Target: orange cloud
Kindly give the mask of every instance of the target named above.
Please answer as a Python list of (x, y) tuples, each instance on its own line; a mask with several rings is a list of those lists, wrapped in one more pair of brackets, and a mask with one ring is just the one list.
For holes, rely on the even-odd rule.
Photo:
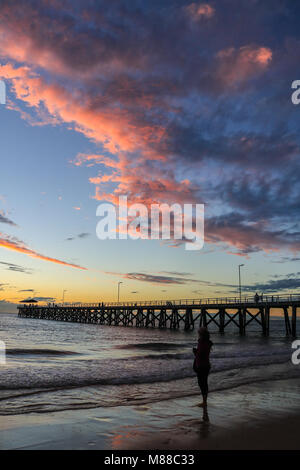
[(133, 114), (121, 108), (101, 108), (93, 107), (87, 98), (75, 96), (59, 85), (47, 84), (44, 79), (34, 74), (26, 67), (15, 68), (8, 64), (7, 66), (0, 66), (0, 75), (11, 80), (16, 97), (37, 110), (43, 105), (51, 115), (72, 126), (76, 130), (82, 133), (88, 138), (103, 145), (104, 149), (117, 156), (118, 160), (103, 155), (93, 154), (78, 154), (73, 163), (79, 167), (84, 163), (89, 165), (102, 164), (110, 173), (106, 175), (100, 175), (90, 179), (91, 183), (98, 185), (113, 182), (119, 183), (111, 195), (111, 187), (108, 192), (102, 187), (97, 186), (95, 198), (99, 200), (106, 199), (116, 203), (120, 194), (126, 194), (130, 202), (141, 202), (147, 205), (157, 202), (196, 202), (194, 193), (195, 189), (187, 179), (179, 183), (175, 176), (172, 162), (168, 162), (168, 157), (155, 150), (156, 144), (166, 137), (166, 129), (161, 125), (152, 125), (136, 122)]
[[(228, 246), (234, 247), (239, 252), (232, 253), (230, 250), (229, 253), (241, 256), (246, 256), (252, 251), (257, 252), (261, 250), (267, 253), (280, 251), (281, 248), (287, 244), (288, 240), (282, 231), (277, 231), (266, 228), (258, 224), (250, 225), (244, 225), (240, 223), (236, 225), (234, 223), (222, 224), (214, 223), (208, 220), (206, 224), (206, 230), (205, 241), (212, 244), (223, 243)], [(294, 242), (289, 242), (289, 249), (293, 252), (298, 253), (300, 248), (300, 244), (299, 240)]]
[(229, 86), (235, 85), (237, 83), (248, 79), (260, 72), (265, 70), (271, 61), (272, 59), (272, 50), (266, 47), (258, 47), (247, 45), (237, 49), (233, 47), (219, 51), (217, 55), (218, 63), (217, 73), (220, 81)]
[(18, 240), (14, 239), (10, 239), (3, 234), (0, 234), (0, 247), (11, 250), (28, 255), (28, 256), (55, 263), (78, 269), (86, 270), (86, 268), (80, 266), (75, 264), (68, 263), (64, 261), (49, 257), (36, 252), (26, 247), (23, 243)]
[(215, 13), (215, 9), (211, 6), (208, 4), (203, 3), (199, 4), (195, 3), (192, 3), (186, 7), (186, 10), (192, 19), (197, 21), (198, 20), (202, 18), (211, 18)]
[[(153, 203), (167, 202), (172, 203), (196, 203), (197, 199), (196, 194), (198, 189), (187, 179), (181, 181), (177, 181), (172, 168), (166, 165), (163, 171), (160, 165), (156, 166), (153, 161), (149, 161), (138, 158), (133, 162), (125, 153), (119, 153), (119, 160), (112, 165), (109, 159), (107, 171), (110, 171), (113, 165), (113, 170), (111, 174), (90, 178), (91, 182), (97, 185), (96, 188), (95, 199), (100, 200), (108, 200), (118, 205), (118, 199), (120, 195), (126, 195), (128, 198), (128, 203), (142, 203), (149, 207)], [(112, 191), (110, 186), (106, 192), (104, 184), (111, 182), (118, 183), (117, 187)]]
[[(75, 130), (82, 133), (88, 138), (103, 145), (106, 150), (114, 154), (120, 151), (132, 152), (137, 151), (144, 152), (144, 157), (161, 160), (164, 158), (148, 147), (154, 143), (158, 143), (164, 136), (166, 131), (164, 127), (157, 125), (150, 126), (136, 123), (134, 115), (120, 107), (94, 109), (87, 97), (75, 96), (59, 85), (49, 84), (25, 67), (14, 68), (10, 65), (0, 66), (0, 76), (11, 80), (13, 90), (17, 98), (25, 102), (29, 106), (38, 110), (40, 106), (44, 105), (48, 113), (64, 122), (72, 125)], [(80, 165), (80, 157), (76, 164)]]

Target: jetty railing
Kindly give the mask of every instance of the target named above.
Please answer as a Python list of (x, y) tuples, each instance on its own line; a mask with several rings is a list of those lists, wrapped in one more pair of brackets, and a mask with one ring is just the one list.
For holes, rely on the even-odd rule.
[[(237, 296), (233, 297), (201, 298), (192, 299), (154, 300), (118, 302), (104, 302), (104, 305), (110, 307), (118, 306), (123, 307), (146, 306), (166, 306), (207, 305), (251, 304), (255, 303), (259, 304), (260, 302), (274, 304), (288, 302), (300, 302), (300, 294), (289, 294), (285, 295), (277, 294), (264, 294), (259, 297), (257, 303), (254, 296), (242, 296), (241, 298)], [(74, 303), (67, 302), (54, 304), (54, 305), (69, 307), (97, 307), (102, 304), (102, 302), (92, 303), (72, 302)]]

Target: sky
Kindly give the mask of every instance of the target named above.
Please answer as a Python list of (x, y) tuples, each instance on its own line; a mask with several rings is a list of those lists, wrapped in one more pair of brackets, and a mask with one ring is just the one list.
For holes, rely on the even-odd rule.
[[(300, 287), (300, 234), (299, 219), (300, 185), (300, 107), (292, 103), (292, 81), (299, 79), (300, 32), (299, 23), (300, 5), (293, 0), (227, 0), (211, 2), (119, 0), (113, 2), (69, 0), (2, 0), (0, 4), (0, 78), (6, 85), (6, 105), (0, 104), (0, 312), (14, 311), (20, 300), (33, 297), (42, 302), (55, 301), (81, 302), (116, 301), (119, 281), (121, 300), (172, 299), (235, 296), (238, 292), (238, 264), (241, 268), (243, 294), (264, 293), (297, 293)], [(202, 250), (185, 251), (185, 245), (171, 240), (99, 240), (96, 235), (98, 204), (105, 202), (117, 204), (119, 195), (127, 195), (129, 203), (205, 204), (205, 242)]]

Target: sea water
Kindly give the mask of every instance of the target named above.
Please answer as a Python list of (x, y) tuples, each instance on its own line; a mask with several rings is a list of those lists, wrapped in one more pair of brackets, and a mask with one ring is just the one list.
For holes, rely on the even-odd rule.
[[(178, 331), (144, 328), (83, 324), (20, 318), (13, 314), (0, 314), (0, 339), (6, 345), (6, 362), (0, 366), (0, 415), (7, 415), (126, 405), (145, 403), (200, 394), (193, 368), (193, 348), (197, 343), (197, 331)], [(291, 363), (292, 339), (285, 337), (284, 320), (280, 318), (271, 318), (269, 338), (262, 337), (261, 328), (257, 323), (250, 324), (246, 337), (241, 337), (234, 326), (221, 335), (211, 327), (213, 346), (211, 354), (212, 369), (209, 378), (210, 392), (233, 388), (243, 384), (296, 377), (300, 377), (300, 368)]]

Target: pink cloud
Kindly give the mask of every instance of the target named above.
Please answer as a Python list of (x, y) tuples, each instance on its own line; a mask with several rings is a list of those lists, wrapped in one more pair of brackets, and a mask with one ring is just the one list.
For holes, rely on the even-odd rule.
[(253, 76), (265, 70), (272, 60), (272, 50), (266, 47), (254, 46), (247, 45), (237, 49), (233, 47), (219, 51), (217, 55), (218, 63), (216, 72), (221, 82), (229, 87), (233, 86), (237, 83), (247, 80)]
[(186, 7), (185, 7), (187, 12), (191, 18), (195, 21), (197, 21), (203, 18), (211, 18), (215, 13), (215, 9), (210, 5), (206, 3), (199, 3), (201, 4), (195, 3), (191, 3), (191, 4)]
[(0, 233), (0, 247), (3, 248), (21, 253), (25, 254), (31, 257), (41, 259), (41, 260), (50, 262), (66, 266), (79, 269), (86, 270), (86, 268), (54, 258), (49, 257), (41, 254), (29, 248), (22, 242), (18, 240), (9, 237), (5, 235)]
[(231, 254), (247, 256), (252, 251), (258, 251), (262, 250), (267, 253), (280, 251), (283, 247), (287, 246), (290, 251), (297, 253), (300, 249), (300, 241), (288, 242), (284, 234), (285, 233), (273, 231), (271, 229), (260, 224), (248, 225), (230, 223), (221, 225), (215, 224), (211, 224), (209, 221), (206, 227), (205, 240), (208, 243), (216, 244), (221, 243), (227, 245), (225, 246), (235, 248), (238, 252), (230, 252)]
[[(127, 194), (130, 199), (148, 204), (158, 201), (168, 201), (175, 202), (191, 200), (195, 202), (194, 187), (186, 180), (180, 182), (175, 179), (172, 163), (167, 161), (166, 157), (153, 149), (152, 144), (165, 137), (166, 129), (156, 125), (139, 126), (133, 123), (134, 116), (118, 108), (108, 109), (92, 109), (89, 102), (82, 102), (60, 86), (49, 84), (25, 67), (15, 68), (10, 65), (0, 67), (0, 76), (10, 79), (17, 98), (25, 102), (28, 106), (38, 109), (42, 103), (49, 113), (57, 117), (63, 122), (73, 125), (77, 130), (96, 142), (101, 143), (106, 150), (118, 156), (118, 160), (100, 155), (89, 155), (79, 154), (74, 161), (75, 165), (80, 166), (84, 163), (93, 164), (103, 164), (105, 168), (113, 170), (113, 175), (98, 177), (92, 183), (113, 181), (118, 183), (118, 187), (111, 196), (97, 186), (95, 197), (97, 199), (109, 198), (111, 200), (116, 200), (120, 194)], [(132, 152), (138, 152), (139, 156), (134, 158), (128, 156)]]

